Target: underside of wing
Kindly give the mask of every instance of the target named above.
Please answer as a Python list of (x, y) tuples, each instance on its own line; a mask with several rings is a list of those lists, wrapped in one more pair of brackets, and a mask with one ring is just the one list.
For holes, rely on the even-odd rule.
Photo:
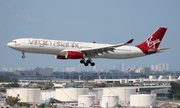
[(95, 48), (82, 50), (80, 51), (86, 55), (84, 56), (94, 56), (105, 53), (112, 52), (116, 49), (115, 48), (129, 44), (133, 42), (133, 39), (130, 40), (124, 43), (120, 44), (113, 45), (105, 47), (97, 48)]

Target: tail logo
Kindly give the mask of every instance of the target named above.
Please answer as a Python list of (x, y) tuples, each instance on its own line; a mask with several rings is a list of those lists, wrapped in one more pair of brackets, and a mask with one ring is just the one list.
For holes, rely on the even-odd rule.
[(153, 36), (152, 36), (146, 40), (147, 45), (150, 49), (151, 48), (155, 49), (156, 48), (156, 44), (160, 43), (161, 42), (160, 39), (152, 40)]

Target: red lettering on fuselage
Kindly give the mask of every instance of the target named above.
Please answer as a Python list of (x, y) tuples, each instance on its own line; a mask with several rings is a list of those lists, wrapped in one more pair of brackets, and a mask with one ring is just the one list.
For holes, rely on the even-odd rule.
[(60, 41), (56, 41), (46, 40), (34, 39), (30, 40), (32, 39), (28, 39), (28, 44), (34, 45), (38, 45), (39, 47), (50, 46), (56, 47), (71, 48), (76, 48), (81, 49), (82, 47), (81, 48), (81, 43), (75, 42)]
[(29, 38), (28, 42), (29, 40), (29, 44), (33, 45), (31, 44), (38, 45), (41, 47), (48, 46), (46, 45), (52, 46), (52, 42), (48, 40), (30, 40)]

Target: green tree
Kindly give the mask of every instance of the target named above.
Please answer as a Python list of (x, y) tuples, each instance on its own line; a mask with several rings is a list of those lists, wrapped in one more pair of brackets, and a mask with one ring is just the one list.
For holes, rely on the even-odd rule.
[(45, 108), (45, 104), (40, 104), (42, 105), (38, 105), (38, 108)]
[(180, 99), (180, 83), (178, 82), (170, 82), (171, 87), (168, 91), (169, 93), (167, 95), (168, 98), (173, 98), (173, 97), (177, 99)]
[(18, 102), (18, 106), (22, 107), (22, 106), (26, 107), (30, 107), (30, 104), (29, 104), (25, 102)]
[(108, 86), (104, 83), (96, 83), (92, 86), (95, 87), (106, 87)]
[(118, 82), (115, 82), (114, 87), (120, 87), (122, 85)]
[(5, 85), (5, 87), (20, 87), (20, 86), (17, 82), (13, 82), (13, 83)]
[(51, 88), (55, 85), (51, 82), (47, 82), (44, 87), (44, 89), (53, 89)]
[(0, 92), (6, 92), (6, 89), (4, 88), (0, 88)]
[(16, 104), (20, 101), (19, 96), (18, 94), (17, 97), (8, 96), (5, 100), (7, 102), (5, 103), (12, 106)]
[(57, 108), (57, 106), (55, 105), (53, 105), (49, 103), (48, 104), (44, 104), (38, 105), (38, 108)]
[(117, 106), (118, 108), (121, 107), (120, 103), (119, 105), (118, 103)]
[(12, 83), (13, 82), (16, 82), (17, 84), (18, 80), (18, 79), (13, 77), (14, 78), (11, 78)]
[(13, 76), (7, 75), (0, 75), (0, 82), (18, 82), (18, 79)]

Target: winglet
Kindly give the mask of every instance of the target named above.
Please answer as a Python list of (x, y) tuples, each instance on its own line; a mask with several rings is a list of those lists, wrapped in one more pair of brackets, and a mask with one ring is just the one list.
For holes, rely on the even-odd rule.
[(124, 44), (129, 44), (133, 42), (134, 39), (132, 39), (128, 41)]

